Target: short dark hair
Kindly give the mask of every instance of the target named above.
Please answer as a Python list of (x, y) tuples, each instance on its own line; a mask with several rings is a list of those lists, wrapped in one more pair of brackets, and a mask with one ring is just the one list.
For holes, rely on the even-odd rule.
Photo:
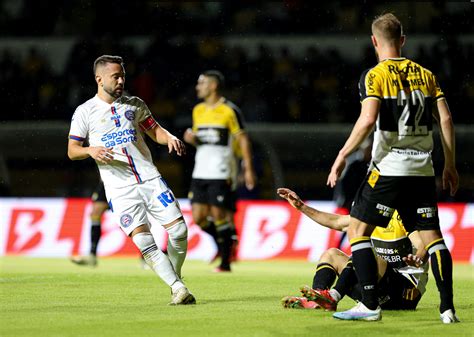
[(221, 91), (224, 88), (225, 84), (225, 80), (224, 76), (220, 71), (216, 70), (207, 70), (203, 72), (202, 75), (213, 78), (217, 83), (217, 91)]
[(119, 64), (124, 68), (123, 58), (119, 56), (107, 55), (103, 55), (99, 57), (94, 61), (93, 70), (94, 76), (96, 73), (97, 67), (100, 66), (104, 65), (108, 63), (114, 63)]

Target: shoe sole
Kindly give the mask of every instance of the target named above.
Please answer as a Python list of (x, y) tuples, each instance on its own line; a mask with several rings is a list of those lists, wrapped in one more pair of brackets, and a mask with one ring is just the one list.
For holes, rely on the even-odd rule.
[(382, 319), (382, 316), (380, 315), (367, 316), (359, 317), (354, 316), (336, 315), (339, 313), (335, 313), (334, 315), (333, 313), (333, 318), (335, 318), (341, 320), (361, 321), (378, 321)]

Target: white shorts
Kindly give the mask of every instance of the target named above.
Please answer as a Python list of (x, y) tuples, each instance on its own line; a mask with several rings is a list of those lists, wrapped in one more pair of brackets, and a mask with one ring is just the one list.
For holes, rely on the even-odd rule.
[(123, 187), (116, 188), (105, 185), (106, 194), (109, 205), (115, 219), (125, 233), (128, 235), (136, 228), (144, 224), (152, 225), (148, 218), (152, 217), (160, 224), (165, 225), (170, 223), (182, 216), (182, 212), (176, 199), (164, 180), (161, 176), (140, 183)]

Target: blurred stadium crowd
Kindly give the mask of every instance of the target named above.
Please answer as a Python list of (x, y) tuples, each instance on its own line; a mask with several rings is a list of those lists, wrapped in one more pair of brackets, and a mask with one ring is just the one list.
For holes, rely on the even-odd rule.
[[(333, 154), (327, 144), (323, 147), (312, 134), (315, 124), (326, 129), (326, 123), (353, 124), (359, 113), (357, 82), (363, 70), (377, 64), (369, 39), (370, 23), (375, 16), (385, 11), (393, 11), (401, 18), (408, 37), (406, 56), (420, 62), (435, 73), (448, 99), (456, 125), (465, 124), (464, 138), (458, 143), (459, 167), (463, 180), (458, 200), (472, 200), (473, 185), (471, 146), (474, 117), (466, 108), (474, 106), (474, 24), (474, 4), (467, 2), (436, 1), (432, 2), (331, 2), (317, 3), (294, 0), (275, 2), (173, 2), (169, 1), (85, 0), (2, 0), (0, 5), (0, 95), (3, 104), (0, 125), (13, 134), (0, 135), (0, 195), (37, 196), (88, 196), (98, 180), (96, 169), (91, 160), (80, 163), (67, 161), (62, 135), (51, 136), (47, 127), (61, 124), (65, 135), (75, 108), (97, 92), (92, 70), (93, 59), (102, 54), (116, 54), (125, 57), (127, 76), (126, 90), (145, 100), (162, 125), (179, 135), (191, 124), (191, 109), (197, 101), (194, 87), (199, 73), (207, 69), (220, 69), (226, 77), (225, 96), (241, 107), (247, 122), (257, 129), (266, 131), (259, 142), (254, 142), (261, 189), (257, 197), (274, 198), (276, 165), (268, 159), (273, 150), (282, 168), (281, 181), (296, 189), (305, 198), (313, 198), (315, 190), (320, 198), (331, 199), (332, 192), (324, 184)], [(154, 149), (156, 158), (163, 154), (168, 160), (158, 160), (160, 170), (170, 181), (178, 196), (183, 197), (187, 192), (193, 160), (192, 152), (182, 160), (173, 160), (161, 149)], [(288, 134), (296, 128), (303, 132), (299, 137), (293, 132), (289, 141)], [(331, 39), (329, 46), (316, 43), (324, 39)], [(42, 134), (36, 128), (36, 121), (45, 129)], [(355, 51), (347, 40), (357, 40)]]
[[(208, 68), (220, 69), (226, 76), (228, 90), (225, 95), (240, 105), (248, 122), (299, 123), (353, 123), (358, 113), (358, 97), (357, 84), (361, 71), (377, 63), (367, 38), (367, 47), (361, 59), (351, 60), (337, 50), (322, 51), (315, 46), (307, 48), (304, 55), (294, 56), (291, 45), (274, 50), (262, 43), (252, 58), (244, 48), (225, 46), (222, 36), (236, 35), (241, 36), (287, 34), (299, 35), (322, 34), (359, 33), (367, 36), (371, 19), (385, 8), (382, 4), (346, 4), (342, 7), (334, 2), (312, 6), (302, 1), (291, 1), (244, 4), (240, 2), (74, 1), (47, 1), (5, 1), (0, 9), (0, 29), (6, 36), (14, 38), (75, 36), (77, 40), (69, 55), (63, 73), (52, 72), (51, 62), (35, 48), (30, 49), (26, 56), (22, 57), (5, 48), (0, 56), (0, 92), (3, 102), (3, 110), (16, 112), (3, 114), (1, 119), (14, 120), (69, 119), (76, 106), (92, 96), (95, 90), (91, 67), (96, 56), (105, 53), (121, 54), (126, 60), (128, 92), (144, 99), (165, 126), (181, 128), (176, 123), (188, 123), (192, 106), (196, 102), (194, 87), (199, 72)], [(473, 5), (467, 12), (454, 4), (442, 1), (430, 3), (391, 3), (390, 9), (401, 12), (407, 34), (433, 34), (439, 37), (440, 41), (429, 48), (421, 47), (410, 57), (421, 62), (436, 74), (449, 100), (456, 123), (473, 123), (473, 118), (463, 112), (462, 106), (474, 106), (474, 43), (460, 45), (458, 39), (461, 35), (474, 32), (472, 24)], [(124, 36), (153, 36), (151, 44), (141, 52), (124, 41)]]

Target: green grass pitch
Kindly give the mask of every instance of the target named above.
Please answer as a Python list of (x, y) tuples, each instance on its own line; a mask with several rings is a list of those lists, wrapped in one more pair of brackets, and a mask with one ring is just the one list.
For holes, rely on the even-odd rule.
[[(286, 295), (296, 295), (300, 285), (311, 284), (315, 264), (299, 261), (288, 261), (238, 262), (231, 274), (213, 274), (211, 265), (196, 261), (187, 261), (184, 267), (185, 280), (197, 299), (197, 305), (171, 307), (167, 305), (170, 299), (169, 289), (149, 270), (140, 270), (138, 259), (124, 258), (108, 258), (100, 259), (98, 268), (80, 267), (62, 259), (38, 259), (18, 257), (2, 257), (0, 261), (0, 337), (39, 336), (205, 336), (374, 336), (474, 336), (474, 300), (473, 265), (456, 264), (454, 268), (455, 300), (458, 315), (462, 322), (458, 324), (444, 325), (440, 322), (438, 312), (438, 292), (431, 274), (427, 291), (415, 312), (384, 311), (382, 322), (346, 322), (333, 319), (330, 313), (319, 310), (290, 310), (281, 308), (280, 299)], [(347, 297), (339, 305), (339, 309), (349, 309), (354, 303)]]

